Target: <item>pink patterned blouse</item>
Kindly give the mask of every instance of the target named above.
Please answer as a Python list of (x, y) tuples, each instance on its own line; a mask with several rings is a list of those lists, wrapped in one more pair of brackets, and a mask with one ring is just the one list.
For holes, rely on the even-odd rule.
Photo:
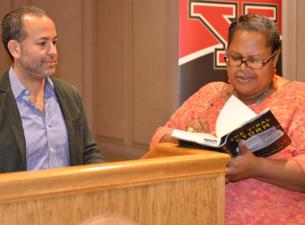
[[(252, 178), (243, 180), (238, 182), (226, 184), (225, 197), (226, 205), (225, 203), (226, 211), (225, 216), (226, 224), (274, 224), (278, 225), (285, 224), (305, 224), (305, 193), (295, 192)], [(266, 108), (270, 108), (285, 130), (290, 137), (292, 141), (290, 145), (281, 151), (271, 156), (272, 159), (291, 159), (296, 161), (303, 170), (305, 175), (305, 83), (294, 81), (289, 82), (279, 88), (278, 84), (282, 82), (283, 78), (276, 78), (275, 83), (276, 91), (258, 104), (248, 106), (258, 114)], [(151, 148), (155, 146), (163, 136), (174, 128), (185, 130), (191, 120), (200, 118), (205, 120), (208, 124), (211, 132), (215, 132), (215, 125), (217, 117), (220, 111), (229, 95), (229, 85), (222, 82), (215, 82), (207, 84), (203, 87), (186, 101), (172, 116), (165, 126), (158, 128), (151, 142)]]

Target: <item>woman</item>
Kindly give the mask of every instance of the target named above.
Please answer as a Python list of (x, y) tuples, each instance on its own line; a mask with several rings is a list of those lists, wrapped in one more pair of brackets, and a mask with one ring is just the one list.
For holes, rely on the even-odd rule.
[(274, 74), (275, 68), (280, 52), (281, 44), (279, 32), (275, 24), (266, 17), (252, 14), (241, 16), (236, 22), (232, 23), (229, 29), (228, 45), (225, 59), (227, 66), (228, 83), (219, 82), (209, 83), (192, 96), (175, 112), (165, 126), (158, 129), (152, 140), (151, 149), (159, 142), (178, 142), (169, 135), (174, 128), (186, 130), (215, 132), (215, 122), (220, 111), (227, 99), (232, 95), (236, 96), (258, 114), (266, 108), (270, 108), (293, 142), (289, 146), (277, 153), (267, 158), (262, 158), (254, 156), (244, 143), (240, 143), (241, 154), (230, 160), (225, 177), (229, 181), (226, 185), (226, 224), (305, 224), (305, 218), (305, 84), (300, 82), (286, 80)]

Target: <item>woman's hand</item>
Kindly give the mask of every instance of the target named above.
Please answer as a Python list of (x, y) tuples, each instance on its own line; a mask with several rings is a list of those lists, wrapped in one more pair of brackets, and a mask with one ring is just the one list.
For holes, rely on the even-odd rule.
[(192, 120), (189, 124), (186, 130), (192, 132), (199, 132), (210, 133), (209, 125), (208, 125), (207, 121), (206, 121), (202, 119), (198, 119), (196, 120)]
[(255, 177), (257, 168), (259, 168), (260, 161), (264, 159), (257, 157), (253, 154), (251, 150), (248, 149), (244, 140), (241, 140), (239, 144), (240, 154), (236, 157), (231, 159), (228, 164), (226, 175), (226, 179), (230, 181), (237, 181), (248, 178)]
[(305, 175), (303, 171), (299, 165), (293, 160), (277, 160), (266, 158), (257, 157), (246, 147), (245, 141), (241, 141), (239, 145), (240, 151), (240, 155), (234, 158), (229, 161), (226, 173), (226, 181), (233, 181), (233, 182), (248, 178), (255, 178), (278, 186), (286, 188), (293, 191), (305, 192)]

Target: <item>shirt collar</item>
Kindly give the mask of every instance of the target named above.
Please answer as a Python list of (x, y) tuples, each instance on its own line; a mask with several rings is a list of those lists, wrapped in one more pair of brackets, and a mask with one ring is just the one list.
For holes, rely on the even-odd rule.
[[(16, 100), (19, 96), (28, 95), (30, 94), (28, 92), (15, 73), (12, 67), (11, 67), (9, 71), (9, 77), (12, 91), (14, 95), (14, 96)], [(51, 79), (48, 77), (46, 80), (45, 89), (47, 93), (55, 91), (54, 90), (54, 85)]]

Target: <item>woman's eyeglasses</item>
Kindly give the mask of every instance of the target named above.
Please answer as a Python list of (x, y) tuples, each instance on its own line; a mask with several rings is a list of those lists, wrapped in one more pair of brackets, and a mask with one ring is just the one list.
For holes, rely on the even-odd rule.
[(251, 58), (247, 59), (244, 59), (240, 57), (235, 57), (230, 55), (226, 55), (224, 58), (226, 64), (233, 67), (239, 67), (244, 63), (249, 68), (255, 70), (259, 70), (263, 68), (275, 55), (277, 52), (276, 50), (271, 56), (264, 60), (256, 60)]

